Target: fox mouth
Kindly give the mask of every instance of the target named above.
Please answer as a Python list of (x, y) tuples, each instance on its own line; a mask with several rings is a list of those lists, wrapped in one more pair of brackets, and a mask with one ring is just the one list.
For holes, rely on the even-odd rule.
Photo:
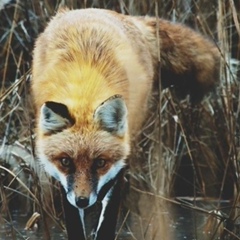
[(117, 182), (117, 181), (121, 180), (123, 175), (125, 171), (124, 167), (123, 169), (121, 169), (115, 177), (110, 179), (108, 182), (101, 186), (101, 188), (98, 193), (94, 192), (91, 193), (89, 197), (86, 197), (76, 196), (73, 190), (71, 190), (66, 193), (68, 201), (74, 206), (77, 208), (82, 209), (86, 209), (90, 207), (99, 201), (100, 202), (107, 196), (111, 195), (111, 191), (114, 187)]
[(90, 207), (96, 203), (97, 201), (97, 195), (93, 193), (90, 194), (90, 197), (76, 197), (74, 191), (71, 191), (67, 192), (67, 198), (70, 204), (77, 208), (82, 209), (86, 209)]

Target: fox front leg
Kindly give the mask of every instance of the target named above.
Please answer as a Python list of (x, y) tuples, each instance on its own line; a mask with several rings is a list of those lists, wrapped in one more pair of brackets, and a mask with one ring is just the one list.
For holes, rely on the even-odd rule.
[[(61, 189), (62, 195), (63, 205), (65, 214), (66, 230), (67, 230), (68, 240), (86, 240), (85, 233), (85, 228), (83, 222), (83, 220), (81, 219), (81, 215), (78, 209), (70, 204), (66, 197), (66, 194), (64, 189), (63, 188)], [(82, 219), (84, 216), (82, 213)]]
[(121, 201), (122, 179), (122, 175), (121, 173), (118, 179), (117, 179), (115, 183), (110, 189), (105, 196), (102, 201), (102, 208), (101, 212), (97, 226), (95, 233), (95, 237), (94, 240), (114, 240), (115, 238), (115, 233), (120, 205)]

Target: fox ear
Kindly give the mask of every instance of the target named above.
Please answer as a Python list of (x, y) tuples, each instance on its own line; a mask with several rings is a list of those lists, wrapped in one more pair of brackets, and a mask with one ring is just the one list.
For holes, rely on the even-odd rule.
[(61, 103), (54, 102), (48, 101), (50, 102), (45, 102), (45, 104), (41, 107), (40, 118), (40, 126), (42, 130), (45, 134), (49, 134), (53, 133), (58, 132), (72, 125), (73, 121), (69, 113), (67, 106)]
[(115, 134), (120, 137), (121, 137), (126, 133), (128, 125), (127, 118), (127, 109), (126, 105), (124, 101), (120, 95), (115, 95), (103, 102), (95, 111), (94, 116), (94, 120), (99, 124), (102, 129), (111, 133)]

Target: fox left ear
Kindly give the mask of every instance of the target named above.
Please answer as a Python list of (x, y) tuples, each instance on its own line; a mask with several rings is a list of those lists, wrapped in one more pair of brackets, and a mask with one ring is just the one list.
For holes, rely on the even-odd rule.
[(45, 102), (41, 108), (40, 117), (40, 126), (42, 130), (45, 134), (50, 134), (61, 131), (66, 128), (72, 125), (73, 123), (73, 119), (72, 119), (68, 110), (67, 106), (61, 103), (54, 102), (48, 101), (50, 102)]
[(111, 133), (115, 134), (120, 137), (123, 137), (127, 130), (128, 125), (127, 116), (127, 108), (125, 102), (121, 96), (119, 95), (114, 95), (102, 103), (95, 111), (94, 116), (94, 120), (99, 124), (102, 129)]

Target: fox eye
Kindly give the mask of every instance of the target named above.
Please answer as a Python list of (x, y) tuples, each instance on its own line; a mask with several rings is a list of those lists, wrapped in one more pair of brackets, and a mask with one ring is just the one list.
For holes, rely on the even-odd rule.
[(60, 159), (60, 161), (63, 167), (69, 168), (71, 165), (72, 160), (68, 157), (64, 157)]
[(95, 168), (100, 169), (98, 168), (103, 168), (106, 164), (106, 160), (101, 158), (97, 158), (99, 159), (96, 159), (94, 164), (95, 166)]

